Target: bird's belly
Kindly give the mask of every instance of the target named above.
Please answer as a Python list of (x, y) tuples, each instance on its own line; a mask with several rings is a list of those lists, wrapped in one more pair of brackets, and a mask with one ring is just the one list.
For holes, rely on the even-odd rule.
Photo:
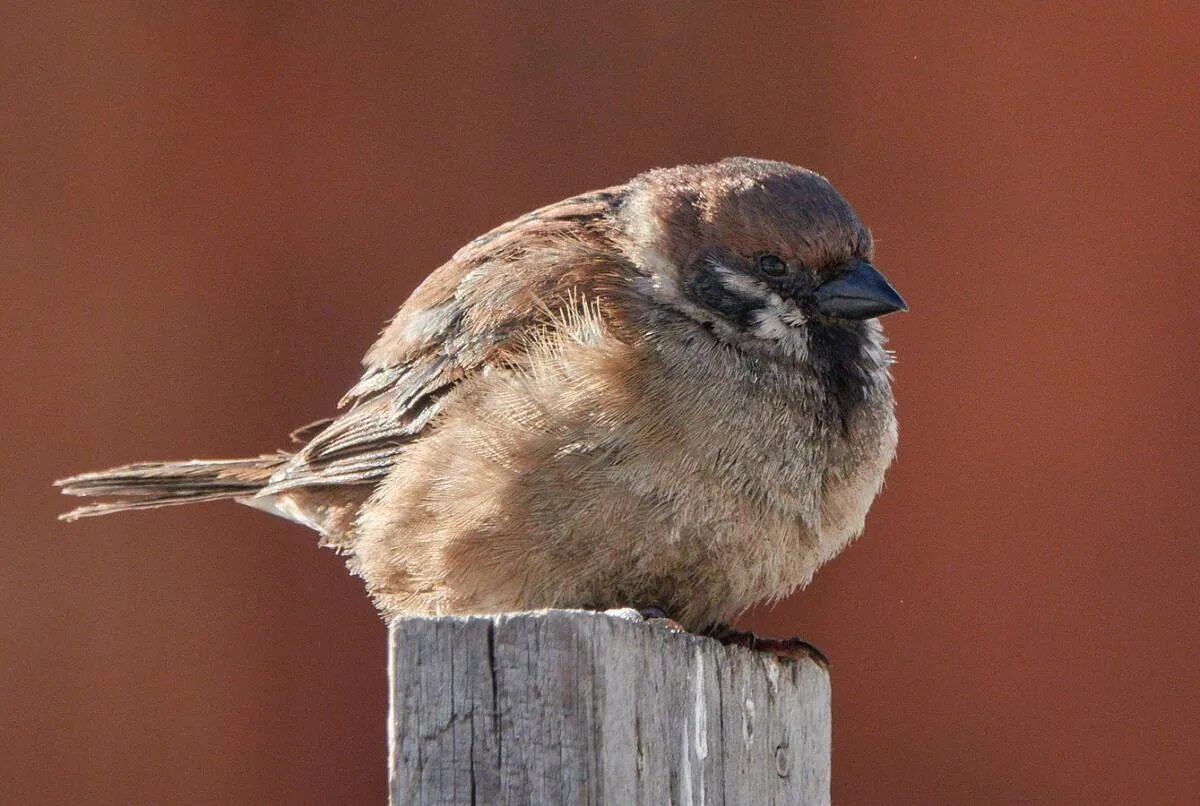
[(407, 450), (360, 517), (353, 564), (387, 615), (413, 611), (459, 613), (552, 607), (661, 606), (687, 627), (696, 628), (730, 618), (756, 602), (781, 596), (802, 585), (845, 541), (862, 516), (851, 512), (833, 531), (823, 528), (827, 445), (804, 408), (780, 404), (781, 392), (768, 399), (753, 385), (737, 386), (722, 377), (672, 376), (670, 366), (630, 356), (630, 346), (607, 340), (564, 344), (554, 364), (546, 357), (538, 375), (496, 372), (463, 391), (438, 426)]

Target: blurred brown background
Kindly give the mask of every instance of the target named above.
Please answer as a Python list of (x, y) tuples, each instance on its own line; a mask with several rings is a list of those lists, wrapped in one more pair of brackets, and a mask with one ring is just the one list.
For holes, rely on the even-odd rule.
[(863, 538), (790, 602), (744, 620), (759, 630), (804, 634), (833, 658), (835, 696), (834, 796), (837, 803), (1190, 803), (1200, 790), (1198, 393), (1200, 194), (1200, 15), (1195, 4), (1083, 4), (1051, 14), (1040, 4), (919, 5), (553, 4), (363, 9), (319, 3), (5, 4), (0, 16), (0, 222), (4, 436), (0, 648), (0, 802), (381, 803), (385, 789), (385, 629), (340, 561), (301, 528), (226, 504), (59, 525), (51, 478), (134, 459), (237, 456), (283, 445), (288, 430), (330, 412), (377, 330), (419, 280), (469, 238), (529, 208), (660, 165), (748, 154), (798, 162), (831, 176), (879, 237), (878, 262), (908, 298), (913, 312), (889, 319), (902, 428), (900, 455)]

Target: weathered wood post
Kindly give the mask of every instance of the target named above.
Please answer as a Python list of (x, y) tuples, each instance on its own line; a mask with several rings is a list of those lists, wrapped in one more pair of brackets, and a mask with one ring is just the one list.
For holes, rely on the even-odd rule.
[(390, 629), (389, 789), (392, 804), (653, 804), (825, 804), (830, 801), (830, 684), (827, 670), (813, 660), (785, 661), (709, 639), (596, 613), (577, 611), (543, 611), (484, 617), (400, 618)]

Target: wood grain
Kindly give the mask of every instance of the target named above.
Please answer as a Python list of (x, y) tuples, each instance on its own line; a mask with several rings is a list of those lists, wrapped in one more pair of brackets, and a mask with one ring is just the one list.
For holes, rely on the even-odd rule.
[(396, 620), (390, 628), (389, 786), (392, 804), (826, 804), (830, 797), (830, 683), (827, 670), (812, 660), (786, 661), (705, 638), (601, 613), (577, 611), (541, 611), (485, 617), (413, 617)]

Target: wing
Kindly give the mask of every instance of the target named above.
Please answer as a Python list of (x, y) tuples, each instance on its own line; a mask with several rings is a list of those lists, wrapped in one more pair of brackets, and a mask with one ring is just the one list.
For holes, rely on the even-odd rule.
[(347, 411), (325, 424), (289, 462), (274, 474), (263, 496), (298, 487), (376, 483), (388, 473), (397, 454), (435, 418), (448, 394), (457, 384), (490, 366), (503, 366), (519, 360), (531, 334), (568, 306), (615, 296), (632, 271), (609, 238), (610, 216), (621, 197), (621, 186), (582, 195), (533, 211), (470, 242), (430, 276), (412, 294), (364, 358), (365, 374), (338, 404)]

